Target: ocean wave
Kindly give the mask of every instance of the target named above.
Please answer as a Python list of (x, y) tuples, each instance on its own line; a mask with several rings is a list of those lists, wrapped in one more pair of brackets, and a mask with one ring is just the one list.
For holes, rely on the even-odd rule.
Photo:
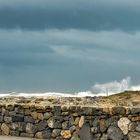
[(127, 77), (119, 81), (115, 81), (117, 80), (111, 82), (103, 83), (104, 84), (97, 83), (91, 87), (91, 89), (87, 91), (78, 92), (74, 93), (64, 93), (50, 92), (38, 93), (40, 92), (36, 93), (28, 93), (18, 92), (4, 93), (0, 94), (0, 97), (11, 96), (16, 96), (20, 97), (21, 96), (25, 97), (40, 96), (57, 96), (64, 97), (62, 96), (67, 97), (81, 97), (92, 96), (90, 97), (97, 96), (106, 96), (122, 92), (130, 90), (128, 91), (139, 91), (140, 89), (140, 85), (132, 85), (131, 82), (131, 77)]

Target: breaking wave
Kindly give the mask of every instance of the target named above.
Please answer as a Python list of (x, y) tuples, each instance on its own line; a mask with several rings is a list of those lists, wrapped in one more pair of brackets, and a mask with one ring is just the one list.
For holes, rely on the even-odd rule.
[(96, 96), (106, 96), (130, 90), (131, 91), (139, 91), (140, 89), (140, 85), (132, 85), (131, 82), (131, 77), (127, 77), (125, 78), (120, 81), (116, 81), (116, 80), (111, 82), (100, 84), (101, 83), (97, 83), (91, 87), (91, 89), (87, 91), (74, 93), (68, 94), (70, 93), (61, 93), (53, 92), (37, 93), (20, 93), (16, 92), (6, 93), (0, 94), (0, 97), (9, 96), (22, 96), (26, 97), (37, 96), (58, 96), (63, 97), (61, 96), (68, 97), (78, 97), (93, 96), (91, 97)]

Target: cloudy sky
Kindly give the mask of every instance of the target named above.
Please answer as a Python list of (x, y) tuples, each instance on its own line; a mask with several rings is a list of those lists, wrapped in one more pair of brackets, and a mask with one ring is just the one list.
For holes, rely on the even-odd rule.
[(138, 84), (140, 83), (140, 9), (140, 0), (0, 0), (0, 91), (28, 91), (32, 92), (37, 91), (72, 92), (79, 91), (89, 90), (96, 82), (103, 83), (114, 80), (120, 80), (125, 77), (130, 76), (133, 83)]

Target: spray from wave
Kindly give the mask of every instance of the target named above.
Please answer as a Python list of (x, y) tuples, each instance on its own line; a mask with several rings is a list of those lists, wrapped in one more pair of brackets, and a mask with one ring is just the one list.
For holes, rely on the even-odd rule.
[(133, 86), (131, 86), (131, 78), (129, 77), (126, 78), (122, 79), (120, 82), (116, 81), (109, 82), (104, 84), (98, 84), (98, 83), (93, 86), (92, 85), (91, 91), (93, 94), (104, 95), (108, 95), (106, 96), (122, 92), (127, 90), (131, 90)]
[(67, 97), (79, 97), (92, 96), (90, 97), (97, 96), (106, 96), (118, 93), (125, 91), (129, 91), (127, 90), (134, 91), (139, 91), (140, 89), (140, 85), (132, 85), (131, 82), (131, 77), (127, 77), (125, 78), (120, 81), (116, 81), (116, 80), (111, 82), (100, 84), (101, 83), (97, 83), (91, 87), (91, 89), (87, 91), (75, 93), (67, 94), (69, 93), (61, 93), (53, 92), (37, 93), (21, 93), (15, 92), (4, 94), (0, 94), (1, 97), (6, 96), (22, 96), (26, 97), (37, 96), (57, 96), (64, 97), (62, 96)]

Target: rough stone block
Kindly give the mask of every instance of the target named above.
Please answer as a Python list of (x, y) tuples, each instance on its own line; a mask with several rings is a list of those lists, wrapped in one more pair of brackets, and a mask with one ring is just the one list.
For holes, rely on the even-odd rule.
[(13, 122), (12, 121), (12, 117), (9, 117), (5, 116), (4, 118), (4, 122), (9, 123)]
[(37, 123), (37, 130), (40, 131), (45, 130), (45, 129), (47, 126), (47, 121), (45, 120), (41, 121), (40, 121), (38, 125)]
[(0, 116), (0, 123), (3, 122), (3, 116)]
[(14, 115), (16, 116), (12, 116), (12, 121), (15, 122), (24, 122), (24, 116), (22, 115)]
[(24, 118), (24, 122), (29, 123), (34, 123), (36, 121), (30, 116), (25, 116)]
[(113, 107), (112, 110), (112, 114), (115, 115), (125, 115), (126, 113), (126, 109), (123, 107)]

